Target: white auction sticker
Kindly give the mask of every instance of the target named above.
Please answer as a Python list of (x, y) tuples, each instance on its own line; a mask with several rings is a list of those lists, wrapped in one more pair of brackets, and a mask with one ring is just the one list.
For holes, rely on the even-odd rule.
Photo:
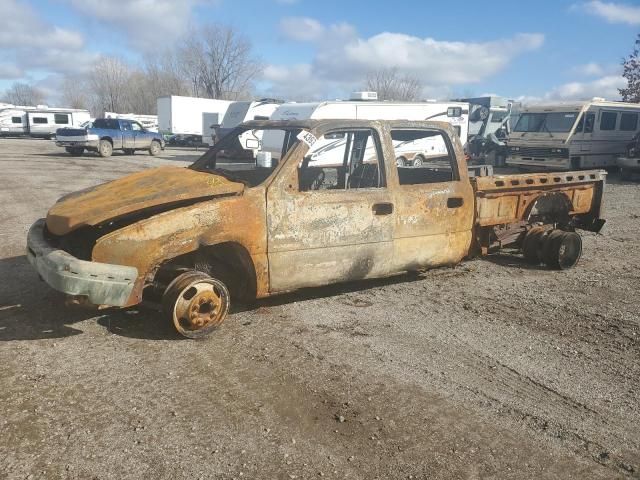
[(305, 143), (310, 147), (314, 146), (313, 145), (317, 140), (315, 136), (311, 133), (307, 131), (302, 130), (297, 136), (297, 138)]

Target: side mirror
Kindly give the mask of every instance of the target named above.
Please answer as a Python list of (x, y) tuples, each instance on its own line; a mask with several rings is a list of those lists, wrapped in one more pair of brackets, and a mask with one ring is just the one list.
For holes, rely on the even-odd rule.
[(246, 140), (245, 144), (245, 148), (248, 149), (252, 150), (259, 149), (260, 145), (260, 142), (256, 139), (250, 138)]

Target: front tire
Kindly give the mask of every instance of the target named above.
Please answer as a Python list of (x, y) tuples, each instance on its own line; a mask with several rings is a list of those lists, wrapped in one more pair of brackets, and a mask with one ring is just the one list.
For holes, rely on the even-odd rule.
[(110, 141), (106, 140), (100, 140), (98, 148), (98, 152), (100, 156), (104, 158), (109, 157), (111, 156), (113, 151), (113, 147)]
[(153, 156), (158, 156), (161, 152), (161, 147), (160, 142), (153, 140), (149, 149), (149, 153)]
[(178, 276), (169, 284), (164, 293), (162, 302), (164, 313), (173, 324), (177, 332), (185, 337), (194, 339), (203, 338), (209, 335), (220, 326), (228, 314), (230, 303), (230, 295), (227, 287), (223, 282), (204, 273), (194, 270), (190, 270)]

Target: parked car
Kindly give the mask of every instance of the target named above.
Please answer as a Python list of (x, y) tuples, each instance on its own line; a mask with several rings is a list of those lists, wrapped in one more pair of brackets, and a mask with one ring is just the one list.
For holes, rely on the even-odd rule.
[[(468, 256), (489, 254), (505, 247), (520, 248), (528, 261), (558, 269), (572, 268), (581, 256), (582, 244), (576, 229), (598, 232), (603, 225), (601, 210), (606, 172), (598, 170), (574, 172), (488, 176), (469, 179), (462, 145), (452, 126), (443, 122), (339, 120), (303, 120), (295, 121), (249, 121), (236, 128), (187, 169), (173, 166), (148, 169), (62, 198), (28, 231), (28, 259), (44, 281), (54, 288), (92, 304), (125, 307), (148, 301), (161, 301), (166, 316), (180, 334), (192, 338), (206, 336), (224, 321), (232, 301), (265, 297), (307, 287), (386, 276), (457, 263)], [(443, 154), (426, 159), (421, 167), (398, 167), (393, 144), (438, 139), (447, 147)], [(262, 151), (259, 139), (265, 131), (282, 133), (282, 158), (274, 162), (269, 151)], [(328, 139), (344, 138), (342, 159), (331, 163), (322, 157)], [(255, 164), (244, 164), (245, 149), (257, 150)], [(217, 168), (218, 159), (223, 158), (225, 169)], [(236, 153), (241, 160), (236, 169), (233, 164)]]
[(104, 157), (109, 157), (114, 150), (120, 150), (129, 155), (134, 154), (136, 150), (147, 150), (151, 155), (158, 156), (165, 146), (163, 136), (159, 133), (146, 130), (139, 122), (126, 119), (103, 118), (94, 120), (93, 125), (82, 128), (68, 128), (58, 129), (56, 135), (56, 145), (63, 147), (69, 154), (78, 156), (87, 151), (93, 151)]

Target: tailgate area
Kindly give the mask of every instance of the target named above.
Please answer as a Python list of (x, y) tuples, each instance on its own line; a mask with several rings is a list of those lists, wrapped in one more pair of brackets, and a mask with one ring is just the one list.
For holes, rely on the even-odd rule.
[(503, 225), (529, 221), (533, 218), (547, 216), (552, 219), (556, 216), (583, 217), (579, 227), (587, 230), (598, 231), (604, 222), (600, 221), (602, 198), (606, 177), (606, 171), (600, 170), (557, 172), (489, 176), (472, 178), (476, 197), (476, 225), (483, 227)]

